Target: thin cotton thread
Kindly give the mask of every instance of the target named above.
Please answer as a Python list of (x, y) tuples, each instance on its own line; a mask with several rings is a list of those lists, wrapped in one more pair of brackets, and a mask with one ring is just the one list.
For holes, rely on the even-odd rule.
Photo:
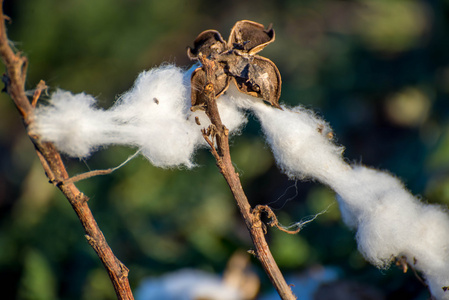
[(297, 229), (301, 230), (308, 224), (312, 222), (319, 217), (319, 216), (324, 214), (327, 213), (330, 207), (336, 203), (331, 203), (323, 210), (314, 215), (307, 216), (303, 218), (298, 222), (292, 224), (288, 226), (279, 225), (283, 228), (287, 230)]
[(295, 195), (285, 200), (280, 208), (276, 209), (277, 210), (283, 209), (286, 204), (290, 201), (297, 197), (299, 193), (297, 183), (299, 182), (296, 179), (294, 184), (289, 186), (284, 192), (284, 193), (275, 200), (267, 204), (266, 205), (270, 206), (278, 202), (286, 195), (289, 190), (293, 187), (295, 188)]
[(95, 176), (106, 175), (110, 174), (117, 170), (126, 164), (131, 160), (137, 156), (141, 151), (141, 149), (139, 149), (132, 155), (127, 158), (124, 162), (117, 166), (116, 167), (103, 170), (95, 170), (84, 173), (77, 175), (74, 176), (63, 182), (66, 184), (71, 183), (72, 183), (90, 178)]

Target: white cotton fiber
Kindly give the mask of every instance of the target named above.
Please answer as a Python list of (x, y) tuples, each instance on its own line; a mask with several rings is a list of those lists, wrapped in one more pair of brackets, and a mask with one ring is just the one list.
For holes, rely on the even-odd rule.
[(291, 178), (314, 178), (323, 181), (328, 177), (328, 173), (336, 169), (344, 169), (349, 167), (343, 161), (341, 157), (344, 148), (335, 145), (329, 136), (330, 129), (327, 123), (315, 116), (312, 112), (300, 107), (290, 109), (283, 107), (284, 110), (277, 109), (270, 106), (257, 99), (235, 92), (236, 89), (232, 89), (226, 97), (238, 106), (252, 110), (260, 122), (268, 143), (272, 150), (276, 161), (279, 167)]
[(449, 286), (449, 218), (446, 210), (439, 206), (424, 204), (408, 192), (400, 181), (390, 174), (361, 166), (348, 166), (341, 156), (342, 148), (335, 145), (325, 133), (330, 131), (326, 123), (310, 112), (300, 107), (290, 109), (283, 107), (283, 111), (266, 105), (257, 100), (231, 92), (227, 97), (238, 106), (252, 110), (260, 121), (268, 143), (272, 150), (277, 164), (289, 177), (298, 179), (307, 178), (317, 179), (335, 190), (344, 222), (350, 227), (356, 229), (356, 237), (360, 251), (368, 261), (380, 268), (387, 268), (394, 258), (407, 257), (407, 262), (423, 274), (434, 296), (438, 299), (449, 299), (449, 292), (444, 292), (442, 287)]
[(121, 132), (132, 137), (123, 144), (135, 145), (139, 147), (144, 155), (156, 166), (169, 166), (184, 165), (191, 167), (191, 157), (201, 136), (194, 123), (187, 120), (189, 107), (186, 99), (187, 89), (183, 84), (183, 72), (179, 69), (172, 66), (143, 72), (138, 77), (132, 89), (120, 97), (116, 104), (109, 110), (119, 128), (126, 130)]
[[(99, 148), (114, 144), (119, 145), (127, 145), (140, 148), (142, 153), (154, 165), (160, 167), (193, 166), (192, 157), (195, 150), (199, 147), (205, 145), (201, 132), (201, 128), (205, 128), (210, 124), (203, 111), (190, 113), (190, 88), (185, 78), (189, 75), (181, 69), (174, 66), (166, 66), (142, 72), (129, 92), (124, 93), (110, 109), (106, 110), (95, 107), (96, 101), (92, 96), (84, 94), (73, 95), (69, 92), (59, 90), (52, 95), (49, 106), (40, 106), (36, 111), (36, 121), (32, 132), (39, 135), (42, 140), (53, 142), (60, 151), (74, 157), (86, 157)], [(246, 117), (239, 109), (234, 106), (218, 101), (218, 107), (222, 115), (222, 121), (227, 126), (231, 133), (238, 133), (240, 129), (246, 122)], [(195, 116), (200, 116), (202, 121), (200, 126), (195, 123)]]
[(332, 184), (333, 189), (339, 192), (339, 201), (343, 215), (347, 214), (345, 221), (349, 221), (349, 225), (357, 228), (357, 238), (359, 249), (366, 259), (375, 265), (382, 268), (388, 266), (394, 256), (398, 258), (402, 256), (407, 257), (408, 262), (413, 263), (416, 259), (416, 267), (421, 270), (430, 272), (443, 263), (443, 265), (449, 266), (449, 240), (443, 237), (448, 236), (449, 224), (449, 219), (446, 213), (438, 206), (424, 204), (407, 192), (397, 178), (385, 173), (359, 166), (347, 173), (340, 180), (345, 182), (338, 185)]
[(98, 134), (101, 139), (102, 123), (100, 115), (104, 116), (104, 112), (94, 108), (96, 100), (91, 96), (83, 93), (74, 95), (69, 92), (58, 90), (52, 96), (51, 106), (42, 106), (36, 110), (36, 121), (32, 130), (39, 134), (44, 141), (53, 141), (59, 150), (69, 155), (83, 157), (88, 155), (92, 149), (98, 146), (98, 143), (93, 142)]
[[(404, 189), (403, 184), (397, 179), (391, 176), (390, 174), (361, 166), (355, 166), (344, 171), (335, 170), (334, 176), (328, 178), (329, 180), (324, 182), (337, 192), (337, 200), (339, 200), (340, 208), (344, 222), (351, 228), (357, 228), (359, 223), (364, 217), (364, 213), (368, 214), (379, 205), (381, 199), (387, 195), (391, 197), (396, 194), (409, 195)], [(399, 200), (405, 198), (397, 195)], [(380, 201), (370, 201), (377, 198)]]
[(136, 300), (151, 300), (155, 299), (174, 300), (197, 300), (201, 299), (220, 300), (238, 300), (243, 299), (239, 290), (225, 284), (221, 278), (215, 274), (211, 274), (198, 270), (184, 269), (175, 272), (166, 274), (158, 278), (150, 278), (144, 279), (136, 290)]

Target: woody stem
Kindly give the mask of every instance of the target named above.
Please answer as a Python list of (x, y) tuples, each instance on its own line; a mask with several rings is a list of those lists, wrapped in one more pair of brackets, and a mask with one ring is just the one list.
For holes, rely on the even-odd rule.
[(292, 300), (296, 299), (286, 282), (276, 262), (273, 257), (266, 241), (261, 221), (258, 214), (254, 214), (242, 187), (238, 173), (236, 173), (231, 160), (228, 135), (228, 130), (223, 124), (220, 117), (217, 105), (214, 91), (214, 87), (216, 63), (204, 56), (200, 57), (203, 67), (206, 74), (206, 85), (202, 94), (206, 104), (206, 113), (215, 129), (216, 149), (211, 150), (219, 154), (215, 156), (221, 175), (223, 175), (228, 184), (240, 210), (255, 247), (255, 254), (268, 276), (270, 280), (283, 300)]

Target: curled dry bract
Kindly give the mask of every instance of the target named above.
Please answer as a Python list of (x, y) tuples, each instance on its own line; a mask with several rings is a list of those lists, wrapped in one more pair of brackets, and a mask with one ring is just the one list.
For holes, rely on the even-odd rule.
[(274, 31), (270, 26), (266, 31), (263, 25), (252, 21), (248, 21), (240, 21), (235, 24), (231, 31), (228, 43), (229, 48), (233, 46), (237, 49), (242, 48), (240, 49), (248, 52), (248, 53), (253, 55), (260, 51), (269, 44), (274, 41), (275, 37)]

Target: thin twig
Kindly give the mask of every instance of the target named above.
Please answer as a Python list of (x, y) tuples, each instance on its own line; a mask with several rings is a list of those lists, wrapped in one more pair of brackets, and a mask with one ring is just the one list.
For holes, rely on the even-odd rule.
[[(87, 203), (88, 197), (79, 191), (73, 182), (67, 182), (69, 177), (59, 153), (56, 149), (53, 144), (40, 141), (39, 137), (29, 135), (36, 149), (39, 158), (50, 181), (56, 184), (71, 204), (81, 223), (85, 231), (87, 240), (99, 257), (106, 269), (113, 285), (118, 299), (134, 300), (128, 280), (128, 269), (115, 256), (107, 243), (103, 234), (97, 224)], [(27, 128), (34, 122), (34, 108), (45, 85), (42, 81), (38, 86), (31, 103), (26, 95), (24, 87), (26, 78), (26, 73), (28, 62), (27, 58), (18, 53), (14, 52), (10, 45), (6, 34), (5, 21), (10, 19), (3, 14), (3, 0), (0, 0), (0, 55), (6, 67), (6, 73), (3, 77), (7, 92), (13, 100), (23, 119), (24, 123)]]
[(73, 183), (93, 177), (102, 175), (106, 175), (110, 174), (123, 166), (138, 155), (141, 151), (139, 150), (129, 157), (122, 163), (116, 167), (102, 170), (95, 170), (76, 175), (72, 177), (71, 177), (63, 182), (65, 184)]
[(411, 269), (415, 276), (422, 285), (429, 289), (429, 287), (426, 283), (424, 279), (418, 274), (414, 266), (415, 264), (416, 266), (416, 258), (413, 258), (414, 260), (413, 264), (409, 263), (406, 256), (402, 256), (400, 257), (395, 258), (396, 260), (395, 265), (402, 269), (403, 273), (407, 273), (408, 269)]
[[(206, 107), (205, 111), (212, 124), (207, 131), (203, 131), (203, 135), (208, 143), (211, 147), (211, 151), (215, 158), (220, 171), (226, 180), (237, 203), (253, 241), (255, 248), (254, 253), (261, 263), (270, 280), (283, 300), (292, 300), (296, 299), (286, 282), (270, 251), (269, 247), (265, 239), (264, 230), (264, 226), (260, 219), (260, 214), (254, 213), (253, 212), (241, 185), (238, 173), (236, 173), (231, 159), (228, 139), (229, 131), (223, 124), (219, 114), (214, 91), (215, 73), (216, 66), (214, 61), (210, 60), (204, 56), (200, 55), (200, 60), (206, 75), (206, 84), (200, 96), (204, 98), (199, 102), (206, 103)], [(214, 138), (216, 142), (216, 149), (213, 142)]]
[(35, 108), (43, 90), (45, 90), (49, 87), (45, 84), (45, 81), (41, 80), (40, 81), (37, 86), (35, 92), (34, 92), (31, 104), (33, 108)]

